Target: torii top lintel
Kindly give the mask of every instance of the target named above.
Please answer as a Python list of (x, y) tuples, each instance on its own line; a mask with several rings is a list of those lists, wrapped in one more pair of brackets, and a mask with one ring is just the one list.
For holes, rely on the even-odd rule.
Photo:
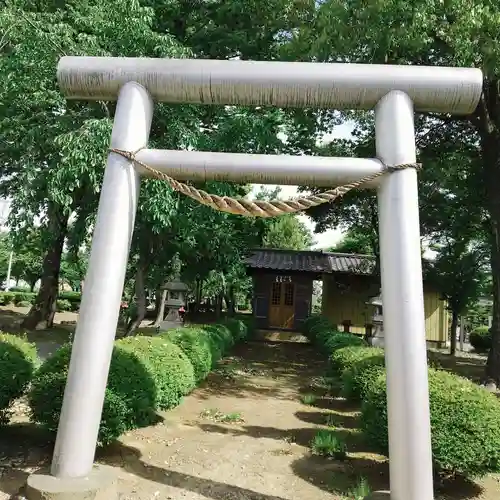
[(59, 61), (57, 73), (58, 81), (64, 95), (71, 99), (100, 100), (116, 100), (121, 86), (127, 82), (134, 81), (144, 86), (156, 101), (175, 103), (191, 103), (231, 105), (269, 105), (281, 107), (302, 107), (344, 109), (373, 109), (382, 96), (393, 90), (406, 92), (412, 100), (416, 111), (459, 114), (474, 113), (482, 92), (483, 76), (480, 69), (442, 67), (294, 62), (271, 62), (231, 60), (171, 59), (65, 56)]

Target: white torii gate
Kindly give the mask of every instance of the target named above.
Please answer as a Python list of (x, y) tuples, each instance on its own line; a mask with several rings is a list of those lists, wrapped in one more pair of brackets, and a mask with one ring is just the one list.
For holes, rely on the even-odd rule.
[[(111, 140), (111, 148), (132, 152), (146, 147), (153, 113), (153, 102), (352, 109), (375, 109), (376, 159), (360, 159), (275, 155), (255, 155), (142, 149), (136, 158), (178, 180), (225, 180), (239, 182), (336, 186), (379, 172), (386, 167), (416, 162), (414, 131), (414, 110), (440, 113), (469, 114), (475, 110), (481, 95), (483, 78), (480, 70), (438, 67), (274, 62), (87, 57), (62, 57), (58, 69), (58, 82), (68, 99), (118, 100)], [(417, 176), (414, 168), (388, 173), (367, 186), (378, 190), (381, 272), (386, 348), (391, 500), (433, 500), (433, 488), (424, 311), (420, 246)], [(145, 171), (122, 156), (111, 152), (106, 166), (88, 269), (71, 359), (51, 471), (56, 480), (67, 481), (88, 477), (91, 473), (137, 205), (140, 177)]]

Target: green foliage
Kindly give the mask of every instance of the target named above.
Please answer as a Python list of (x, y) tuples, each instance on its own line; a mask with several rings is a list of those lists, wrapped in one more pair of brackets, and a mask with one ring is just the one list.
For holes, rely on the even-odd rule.
[(240, 342), (246, 339), (248, 335), (248, 326), (245, 321), (235, 318), (227, 318), (224, 324), (229, 330), (235, 342)]
[[(429, 369), (429, 389), (432, 435), (432, 446), (434, 469), (436, 473), (443, 476), (460, 475), (473, 478), (500, 470), (500, 403), (495, 395), (469, 381), (443, 371)], [(388, 453), (386, 387), (385, 374), (381, 373), (376, 377), (372, 378), (365, 394), (365, 400), (362, 406), (362, 425), (367, 438), (383, 453)]]
[(317, 399), (317, 397), (313, 394), (304, 394), (301, 398), (301, 400), (303, 404), (312, 406), (316, 403)]
[(212, 367), (212, 351), (209, 338), (207, 334), (202, 328), (190, 327), (186, 327), (168, 331), (164, 333), (163, 337), (181, 348), (190, 361), (193, 367), (195, 380), (198, 382), (205, 379)]
[(489, 350), (492, 344), (492, 338), (491, 329), (486, 326), (481, 326), (476, 328), (471, 332), (469, 337), (470, 343), (476, 350), (480, 351)]
[(212, 366), (214, 367), (217, 363), (224, 355), (235, 343), (230, 331), (225, 325), (217, 324), (213, 325), (203, 325), (202, 328), (207, 333), (212, 353)]
[(27, 342), (25, 339), (9, 334), (0, 333), (0, 424), (4, 424), (8, 422), (10, 416), (9, 409), (14, 400), (22, 396), (32, 379), (35, 370), (39, 362), (35, 345)]
[[(385, 359), (383, 349), (367, 347), (357, 347), (356, 351), (344, 357), (344, 366), (341, 373), (342, 385), (342, 395), (348, 399), (362, 401), (370, 384), (370, 380), (378, 377), (380, 373), (384, 372), (385, 366)], [(344, 348), (332, 354), (332, 358), (337, 354), (350, 348)], [(339, 364), (343, 362), (337, 358)]]
[(374, 233), (370, 234), (353, 228), (347, 231), (345, 235), (340, 242), (330, 249), (331, 252), (346, 253), (370, 255), (374, 255), (376, 250), (378, 250), (378, 234)]
[(319, 330), (323, 330), (327, 328), (334, 328), (330, 321), (326, 317), (319, 314), (314, 314), (305, 319), (303, 326), (303, 333), (310, 341), (314, 341), (315, 337), (315, 333)]
[(339, 460), (345, 460), (347, 456), (347, 447), (345, 441), (338, 436), (335, 431), (324, 429), (319, 429), (315, 435), (310, 445), (313, 453), (319, 455), (332, 458)]
[[(149, 425), (155, 420), (155, 411), (169, 409), (180, 403), (182, 397), (190, 393), (198, 383), (207, 376), (214, 362), (212, 356), (213, 348), (221, 358), (234, 343), (242, 338), (242, 327), (234, 328), (234, 337), (225, 325), (212, 325), (180, 328), (156, 337), (141, 336), (124, 338), (116, 341), (114, 346), (99, 433), (99, 443), (103, 445), (111, 442), (128, 430)], [(71, 352), (71, 345), (67, 344), (56, 351), (56, 353), (45, 361), (35, 374), (28, 396), (32, 420), (43, 425), (52, 431), (56, 431), (60, 414)]]
[(0, 305), (8, 305), (14, 302), (15, 294), (11, 292), (0, 292)]
[[(19, 307), (20, 303), (23, 303), (29, 305), (33, 303), (36, 297), (36, 294), (28, 292), (16, 292), (14, 295), (14, 304)], [(25, 306), (20, 306), (23, 307)]]
[(348, 493), (348, 498), (351, 500), (364, 500), (371, 493), (371, 489), (368, 482), (366, 478), (362, 477), (358, 481), (358, 482)]
[(267, 231), (264, 239), (263, 246), (268, 248), (298, 250), (309, 250), (314, 243), (313, 237), (310, 230), (298, 216), (294, 214), (280, 216), (272, 222)]
[(333, 330), (326, 330), (323, 335), (316, 337), (321, 340), (323, 346), (322, 349), (326, 355), (344, 347), (351, 346), (360, 346), (362, 347), (367, 345), (365, 341), (360, 337), (353, 334), (340, 332)]
[(67, 311), (71, 311), (72, 309), (72, 305), (70, 301), (65, 299), (58, 299), (56, 302), (56, 308), (58, 312)]
[(177, 406), (183, 397), (191, 392), (195, 386), (194, 369), (189, 359), (180, 347), (161, 337), (153, 337), (137, 336), (118, 340), (115, 344), (117, 348), (121, 348), (140, 359), (156, 389), (156, 409), (165, 410)]
[[(154, 411), (157, 406), (157, 390), (149, 369), (145, 364), (143, 358), (127, 349), (115, 345), (113, 352), (99, 431), (99, 443), (103, 445), (110, 443), (127, 430), (148, 425), (154, 421)], [(29, 402), (32, 420), (43, 425), (54, 433), (57, 429), (63, 398), (71, 351), (71, 345), (67, 344), (56, 351), (51, 357), (46, 360), (35, 374), (29, 395)]]

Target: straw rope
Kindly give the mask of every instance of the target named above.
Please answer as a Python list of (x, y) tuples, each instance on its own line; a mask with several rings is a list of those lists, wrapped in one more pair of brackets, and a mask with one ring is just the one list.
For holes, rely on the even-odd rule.
[(381, 171), (344, 185), (319, 193), (288, 200), (271, 200), (273, 201), (237, 199), (227, 196), (222, 196), (211, 194), (184, 183), (177, 181), (168, 175), (153, 168), (136, 158), (136, 156), (142, 148), (134, 152), (113, 148), (109, 151), (115, 153), (142, 167), (151, 174), (154, 178), (166, 181), (172, 189), (187, 196), (204, 205), (220, 211), (239, 215), (257, 217), (273, 217), (289, 213), (296, 213), (326, 203), (330, 203), (344, 195), (348, 192), (391, 172), (403, 170), (407, 168), (414, 168), (418, 170), (422, 167), (420, 163), (409, 163), (392, 166), (387, 166)]

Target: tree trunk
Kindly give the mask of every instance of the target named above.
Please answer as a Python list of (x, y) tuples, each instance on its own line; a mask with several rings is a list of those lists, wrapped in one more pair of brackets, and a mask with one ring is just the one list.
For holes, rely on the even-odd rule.
[(136, 274), (135, 287), (136, 314), (134, 318), (131, 318), (128, 325), (125, 333), (125, 337), (132, 335), (140, 325), (146, 314), (146, 301), (147, 303), (145, 285), (145, 270), (142, 264), (139, 262), (137, 266)]
[(231, 287), (230, 285), (228, 293), (224, 296), (227, 308), (228, 316), (234, 316), (236, 312), (236, 300), (234, 290), (232, 286)]
[(452, 313), (451, 329), (450, 350), (450, 355), (455, 356), (456, 352), (457, 344), (457, 333), (459, 314), (457, 311), (453, 310)]
[(223, 293), (218, 293), (215, 299), (215, 315), (218, 320), (221, 316), (222, 311)]
[(164, 289), (162, 290), (158, 290), (157, 293), (157, 297), (159, 297), (157, 312), (156, 318), (152, 326), (159, 326), (162, 321), (164, 320), (165, 314), (165, 303), (167, 296), (167, 291), (168, 290)]
[(29, 285), (30, 289), (30, 292), (33, 293), (36, 285), (37, 280), (38, 282), (38, 277), (35, 281), (30, 281)]
[(493, 287), (493, 320), (491, 329), (492, 337), (492, 346), (490, 350), (486, 366), (486, 383), (493, 383), (500, 387), (500, 198), (498, 194), (498, 179), (500, 179), (500, 118), (498, 111), (500, 104), (500, 98), (498, 90), (498, 81), (493, 80), (485, 84), (483, 96), (478, 108), (479, 128), (483, 161), (483, 174), (491, 224), (492, 242), (491, 264)]
[(49, 328), (53, 326), (53, 322), (56, 309), (56, 302), (58, 294), (58, 290), (59, 274), (64, 243), (68, 229), (68, 217), (60, 210), (53, 207), (49, 207), (48, 214), (49, 215), (48, 228), (49, 233), (53, 236), (52, 244), (45, 256), (43, 261), (40, 288), (34, 304), (23, 322), (21, 327), (31, 330)]

